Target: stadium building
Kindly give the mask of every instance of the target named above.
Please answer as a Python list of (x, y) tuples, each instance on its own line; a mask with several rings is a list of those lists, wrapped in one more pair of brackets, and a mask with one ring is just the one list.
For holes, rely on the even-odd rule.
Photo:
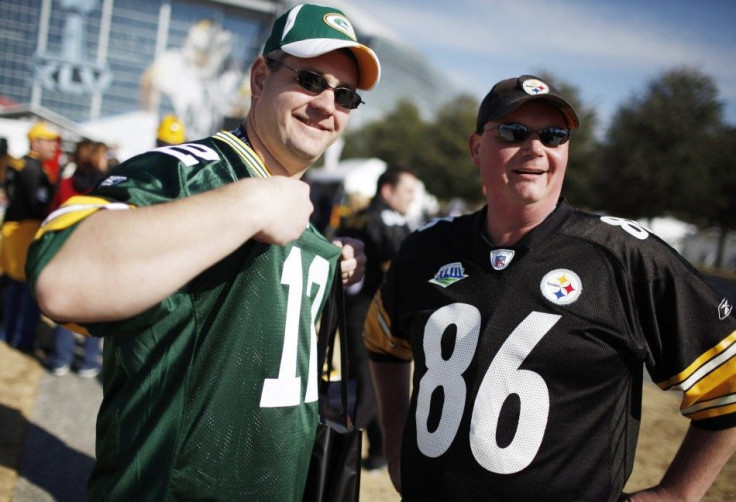
[[(11, 154), (19, 156), (28, 148), (24, 136), (31, 121), (41, 116), (58, 126), (69, 145), (84, 136), (114, 145), (120, 160), (153, 146), (157, 119), (172, 112), (185, 122), (189, 140), (205, 136), (239, 121), (247, 111), (250, 98), (247, 75), (250, 62), (259, 53), (274, 19), (295, 2), (274, 0), (3, 0), (0, 4), (0, 136), (8, 137)], [(359, 38), (375, 49), (382, 63), (382, 80), (376, 91), (364, 92), (365, 105), (354, 112), (350, 127), (357, 127), (377, 118), (393, 108), (397, 100), (407, 98), (415, 102), (428, 118), (453, 94), (451, 83), (428, 64), (428, 59), (382, 28), (380, 24), (346, 1), (322, 2), (342, 9), (354, 22)]]

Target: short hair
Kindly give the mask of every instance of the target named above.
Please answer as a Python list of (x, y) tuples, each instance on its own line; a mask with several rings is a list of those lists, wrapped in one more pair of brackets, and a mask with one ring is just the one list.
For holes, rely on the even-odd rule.
[(270, 70), (275, 70), (286, 56), (285, 52), (279, 48), (271, 51), (262, 56), (266, 59), (266, 63)]
[(377, 194), (385, 184), (394, 187), (399, 183), (402, 174), (407, 174), (417, 178), (416, 174), (413, 170), (397, 164), (389, 164), (386, 169), (379, 177), (377, 183)]

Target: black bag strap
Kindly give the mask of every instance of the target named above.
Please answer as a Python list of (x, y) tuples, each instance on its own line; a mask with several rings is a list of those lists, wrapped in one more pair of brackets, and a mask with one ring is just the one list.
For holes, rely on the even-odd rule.
[(345, 425), (347, 429), (352, 429), (352, 424), (349, 417), (348, 408), (348, 382), (350, 373), (347, 354), (348, 350), (347, 343), (344, 293), (340, 270), (340, 263), (338, 262), (334, 275), (333, 285), (322, 313), (318, 335), (318, 353), (317, 357), (318, 367), (318, 378), (320, 386), (329, 381), (333, 368), (333, 360), (335, 339), (339, 337), (340, 341), (340, 358), (341, 378), (340, 391), (341, 401), (340, 416), (345, 418)]

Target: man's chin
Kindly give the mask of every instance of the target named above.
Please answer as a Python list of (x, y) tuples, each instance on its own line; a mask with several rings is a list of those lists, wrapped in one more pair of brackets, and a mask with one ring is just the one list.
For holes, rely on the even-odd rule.
[(316, 162), (335, 141), (335, 138), (331, 138), (330, 142), (320, 141), (316, 141), (304, 142), (294, 145), (293, 153), (301, 160), (310, 164)]

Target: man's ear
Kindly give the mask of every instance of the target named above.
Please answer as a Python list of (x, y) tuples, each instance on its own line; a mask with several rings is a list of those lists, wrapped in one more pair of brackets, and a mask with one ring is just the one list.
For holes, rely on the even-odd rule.
[(250, 85), (252, 98), (257, 99), (262, 91), (266, 77), (269, 75), (270, 71), (265, 58), (261, 56), (256, 59), (251, 68), (250, 73)]
[(482, 140), (482, 134), (470, 133), (468, 141), (468, 145), (471, 163), (478, 168), (480, 165), (480, 152), (479, 152)]
[(393, 187), (388, 183), (382, 185), (380, 189), (380, 193), (381, 197), (385, 200), (389, 199), (393, 191)]

